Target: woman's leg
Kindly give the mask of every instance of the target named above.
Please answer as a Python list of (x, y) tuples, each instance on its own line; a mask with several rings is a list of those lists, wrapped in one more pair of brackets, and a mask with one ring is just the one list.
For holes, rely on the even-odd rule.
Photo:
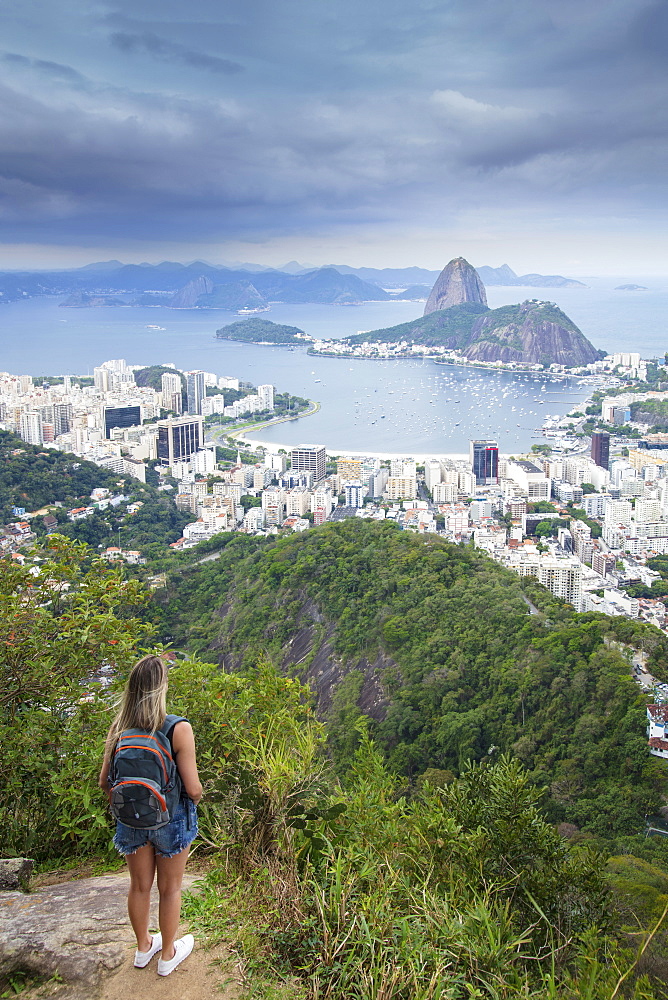
[(189, 845), (183, 851), (171, 857), (156, 855), (157, 881), (159, 893), (159, 924), (162, 935), (162, 961), (169, 961), (174, 955), (174, 943), (180, 918), (182, 881), (186, 863), (189, 853)]
[(151, 938), (148, 931), (149, 927), (150, 897), (151, 889), (155, 875), (156, 861), (153, 845), (149, 843), (138, 849), (135, 853), (126, 855), (126, 859), (130, 873), (130, 889), (128, 895), (128, 912), (131, 924), (137, 939), (137, 950), (144, 952), (150, 951), (151, 943)]

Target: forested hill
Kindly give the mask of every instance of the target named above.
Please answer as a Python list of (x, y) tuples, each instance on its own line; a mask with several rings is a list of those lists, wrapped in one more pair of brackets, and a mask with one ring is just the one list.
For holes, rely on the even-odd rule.
[[(119, 544), (119, 530), (123, 548), (139, 548), (150, 555), (152, 551), (163, 552), (164, 546), (178, 539), (190, 516), (179, 511), (171, 498), (154, 486), (129, 477), (123, 477), (73, 454), (46, 447), (29, 445), (11, 432), (0, 431), (0, 523), (7, 523), (17, 518), (12, 512), (13, 506), (22, 507), (29, 513), (41, 510), (42, 514), (31, 519), (31, 530), (40, 536), (45, 533), (43, 514), (49, 513), (57, 519), (59, 533), (87, 543), (96, 548)], [(107, 489), (112, 494), (123, 494), (123, 502), (95, 512), (82, 521), (72, 522), (68, 520), (67, 509), (91, 505), (91, 491), (97, 488)], [(128, 512), (127, 504), (138, 504), (133, 513)]]
[(589, 364), (599, 357), (598, 352), (577, 327), (554, 303), (529, 300), (520, 304), (503, 306), (489, 311), (482, 302), (471, 301), (430, 312), (418, 319), (389, 328), (369, 332), (346, 338), (344, 342), (353, 345), (365, 342), (396, 342), (404, 340), (410, 343), (459, 350), (470, 360), (533, 363), (556, 362), (570, 366)]
[[(665, 763), (648, 756), (644, 704), (619, 643), (641, 641), (652, 653), (660, 676), (667, 642), (659, 630), (620, 618), (577, 614), (532, 581), (523, 581), (471, 547), (455, 546), (436, 537), (400, 532), (394, 524), (352, 520), (273, 540), (221, 535), (219, 559), (171, 573), (167, 589), (156, 594), (156, 612), (163, 639), (224, 663), (229, 670), (251, 663), (261, 651), (311, 683), (321, 715), (327, 719), (331, 751), (339, 767), (345, 771), (358, 738), (356, 723), (362, 713), (371, 716), (373, 733), (393, 769), (413, 782), (431, 768), (458, 773), (468, 759), (482, 760), (509, 750), (527, 766), (536, 785), (546, 786), (545, 807), (553, 822), (567, 821), (603, 837), (642, 831), (644, 815), (657, 810), (665, 783)], [(542, 613), (530, 615), (524, 585)]]

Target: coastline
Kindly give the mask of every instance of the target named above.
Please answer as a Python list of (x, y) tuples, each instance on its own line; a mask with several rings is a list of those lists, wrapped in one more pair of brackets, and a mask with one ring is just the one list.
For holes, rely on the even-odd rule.
[[(390, 460), (397, 458), (413, 458), (419, 465), (432, 458), (439, 459), (468, 460), (468, 453), (447, 453), (441, 452), (437, 453), (431, 452), (423, 454), (414, 453), (406, 450), (401, 452), (382, 452), (370, 449), (358, 450), (345, 448), (339, 449), (326, 448), (326, 453), (329, 458), (344, 456), (349, 457), (373, 457)], [(288, 453), (295, 447), (294, 443), (269, 442), (258, 439), (247, 439), (241, 438), (236, 439), (243, 442), (250, 446), (263, 447), (273, 453), (282, 448)]]
[[(296, 420), (319, 412), (321, 405), (318, 401), (309, 400), (309, 408), (297, 414), (271, 418), (258, 422), (249, 422), (238, 428), (225, 433), (225, 428), (218, 425), (218, 428), (223, 436), (238, 442), (247, 443), (245, 436), (247, 432), (255, 429), (260, 430), (269, 427)], [(272, 446), (258, 441), (249, 443), (254, 443), (268, 448)], [(212, 431), (217, 425), (211, 425), (207, 430)], [(283, 445), (277, 445), (276, 447), (283, 447)], [(215, 435), (211, 436), (215, 441)], [(290, 444), (287, 448), (293, 448)]]
[(582, 380), (591, 379), (592, 375), (586, 375), (568, 370), (561, 372), (556, 372), (533, 367), (527, 363), (527, 367), (517, 367), (517, 364), (509, 365), (471, 361), (467, 359), (456, 360), (450, 359), (444, 360), (439, 356), (409, 352), (384, 356), (378, 355), (365, 355), (323, 352), (310, 349), (306, 352), (308, 356), (339, 359), (349, 361), (384, 361), (388, 362), (404, 360), (416, 360), (429, 361), (440, 367), (470, 368), (490, 372), (505, 372), (511, 374), (527, 374), (560, 381), (570, 378)]

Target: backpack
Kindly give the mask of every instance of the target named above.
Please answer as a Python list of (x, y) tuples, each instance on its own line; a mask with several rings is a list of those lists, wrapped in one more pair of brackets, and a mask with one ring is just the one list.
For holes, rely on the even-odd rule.
[(182, 783), (174, 760), (170, 738), (174, 727), (183, 717), (168, 714), (162, 726), (153, 733), (138, 729), (126, 729), (119, 736), (109, 768), (110, 802), (111, 812), (116, 819), (125, 825), (133, 828), (149, 830), (164, 827), (172, 818), (182, 793)]

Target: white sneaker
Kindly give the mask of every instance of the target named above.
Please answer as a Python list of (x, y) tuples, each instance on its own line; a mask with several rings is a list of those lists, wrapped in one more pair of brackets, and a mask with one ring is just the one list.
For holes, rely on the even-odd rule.
[(156, 953), (162, 949), (162, 941), (161, 934), (157, 933), (152, 936), (152, 942), (149, 951), (143, 952), (136, 949), (134, 961), (134, 966), (138, 968), (144, 968)]
[(158, 975), (165, 976), (169, 975), (183, 960), (189, 956), (193, 949), (194, 945), (194, 938), (192, 934), (186, 934), (184, 937), (175, 941), (175, 955), (169, 960), (158, 959)]

